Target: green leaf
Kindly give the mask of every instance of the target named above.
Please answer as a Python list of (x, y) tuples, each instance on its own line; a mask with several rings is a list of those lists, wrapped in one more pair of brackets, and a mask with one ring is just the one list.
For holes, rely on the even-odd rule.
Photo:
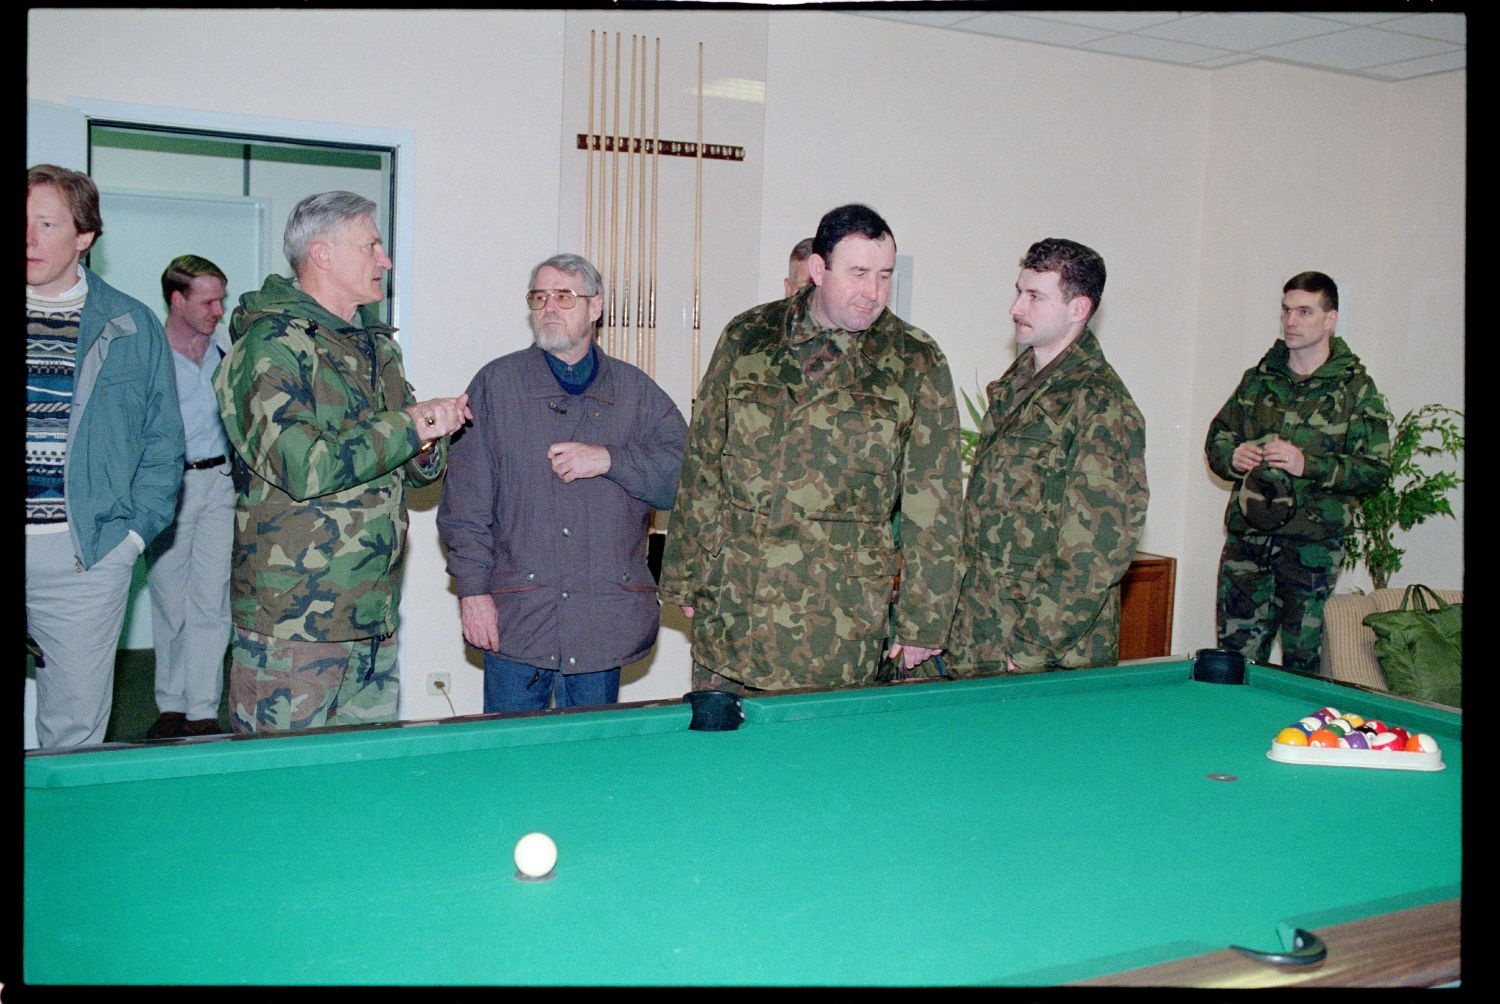
[(1390, 473), (1385, 483), (1358, 502), (1343, 565), (1351, 569), (1363, 561), (1376, 587), (1383, 588), (1393, 574), (1400, 570), (1405, 551), (1393, 540), (1397, 529), (1407, 531), (1436, 515), (1454, 516), (1448, 494), (1464, 482), (1456, 471), (1440, 470), (1429, 474), (1418, 458), (1449, 458), (1461, 460), (1465, 441), (1457, 423), (1464, 413), (1439, 404), (1428, 404), (1405, 414), (1392, 432)]

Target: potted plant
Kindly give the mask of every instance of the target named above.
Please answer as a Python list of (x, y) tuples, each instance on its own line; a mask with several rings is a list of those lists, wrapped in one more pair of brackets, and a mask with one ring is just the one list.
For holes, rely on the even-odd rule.
[(1343, 565), (1352, 569), (1362, 560), (1376, 589), (1386, 588), (1391, 577), (1401, 569), (1405, 549), (1396, 545), (1394, 537), (1397, 530), (1406, 531), (1436, 515), (1454, 516), (1448, 494), (1463, 481), (1454, 470), (1443, 470), (1428, 474), (1421, 464), (1425, 458), (1446, 457), (1459, 460), (1465, 443), (1458, 423), (1463, 413), (1441, 405), (1429, 404), (1407, 413), (1395, 426), (1391, 447), (1390, 475), (1377, 490), (1361, 499), (1356, 507)]

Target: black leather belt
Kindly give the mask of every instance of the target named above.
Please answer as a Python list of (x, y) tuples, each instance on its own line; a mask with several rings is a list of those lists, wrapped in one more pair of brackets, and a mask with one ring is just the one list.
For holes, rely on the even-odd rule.
[(225, 463), (228, 458), (224, 455), (217, 456), (196, 461), (190, 461), (185, 463), (185, 470), (202, 470), (217, 467)]

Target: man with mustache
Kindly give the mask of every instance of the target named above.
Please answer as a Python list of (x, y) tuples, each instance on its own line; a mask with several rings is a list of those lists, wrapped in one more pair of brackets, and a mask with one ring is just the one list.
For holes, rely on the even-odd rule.
[(489, 362), (467, 388), (475, 424), (454, 440), (437, 521), (459, 597), (463, 638), (484, 654), (484, 712), (510, 712), (611, 704), (617, 702), (621, 667), (645, 657), (656, 641), (661, 613), (646, 553), (652, 511), (672, 506), (687, 428), (671, 398), (638, 368), (602, 352), (594, 330), (603, 310), (602, 282), (594, 265), (577, 255), (559, 254), (534, 267), (526, 298), (535, 345)]
[(1088, 325), (1099, 305), (1107, 273), (1100, 254), (1074, 241), (1051, 238), (1034, 243), (1021, 260), (1011, 312), (1019, 354), (1008, 370), (987, 388), (988, 405), (964, 506), (966, 573), (953, 626), (951, 663), (955, 675), (1011, 673), (1112, 665), (1118, 657), (1120, 587), (1143, 529), (1148, 498), (1144, 419)]

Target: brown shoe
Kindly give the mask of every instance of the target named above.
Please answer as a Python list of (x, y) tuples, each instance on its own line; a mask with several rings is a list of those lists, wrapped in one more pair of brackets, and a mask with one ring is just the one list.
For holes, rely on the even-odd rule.
[(204, 719), (200, 720), (186, 720), (182, 735), (191, 736), (200, 736), (220, 734), (222, 730), (217, 719)]
[(146, 738), (152, 740), (181, 737), (185, 734), (185, 729), (188, 724), (185, 714), (181, 712), (163, 712), (147, 731)]

